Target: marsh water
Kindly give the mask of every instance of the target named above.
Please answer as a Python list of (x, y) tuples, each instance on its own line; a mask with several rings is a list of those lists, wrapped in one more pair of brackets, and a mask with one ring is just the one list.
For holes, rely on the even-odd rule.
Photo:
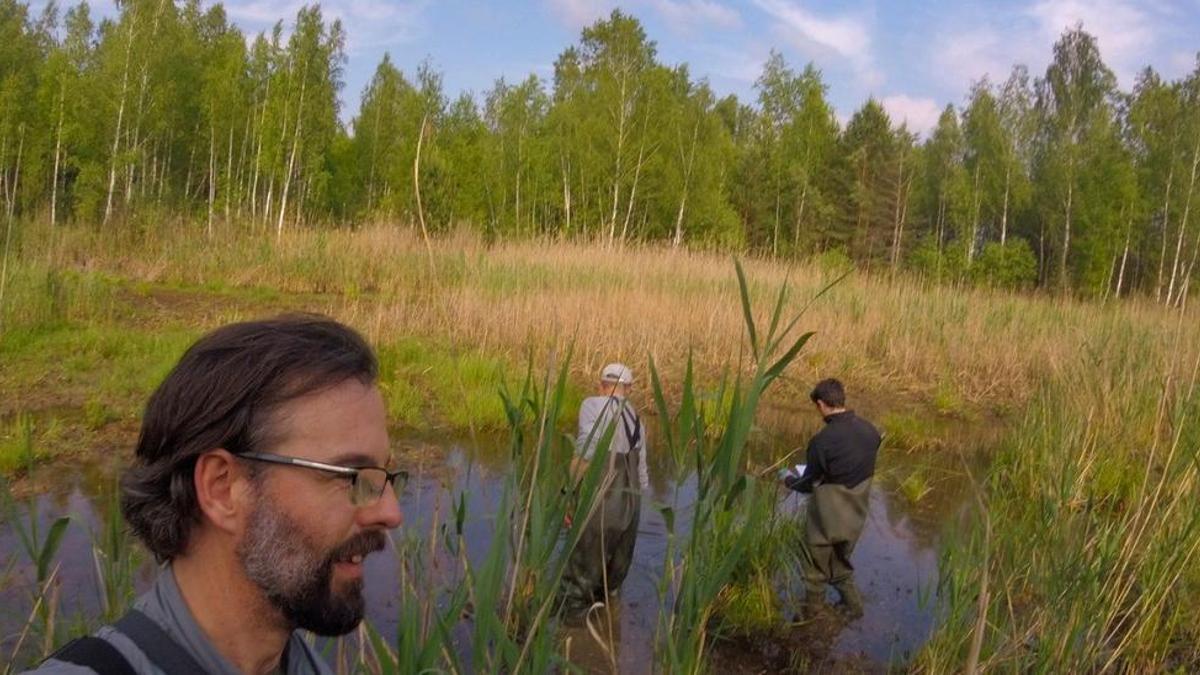
[[(966, 509), (968, 491), (957, 453), (939, 451), (918, 459), (911, 453), (883, 452), (871, 494), (869, 520), (853, 558), (867, 611), (859, 620), (837, 623), (819, 634), (804, 633), (773, 648), (777, 651), (807, 651), (806, 663), (854, 663), (858, 669), (877, 670), (905, 663), (929, 636), (936, 623), (939, 544), (946, 525)], [(414, 440), (400, 444), (402, 461), (414, 476), (402, 503), (407, 535), (426, 536), (435, 517), (443, 521), (460, 492), (469, 495), (465, 537), (469, 557), (482, 558), (497, 525), (495, 511), (505, 474), (510, 468), (505, 438)], [(18, 502), (18, 518), (38, 520), (43, 533), (58, 515), (72, 517), (57, 557), (58, 615), (68, 630), (100, 612), (101, 600), (92, 543), (101, 530), (104, 510), (115, 484), (118, 461), (109, 460), (65, 471), (61, 466), (37, 468), (27, 480), (34, 485), (52, 485)], [(667, 543), (667, 528), (655, 503), (676, 505), (676, 531), (688, 529), (687, 506), (694, 501), (695, 485), (691, 478), (676, 486), (667, 476), (673, 473), (652, 453), (652, 493), (644, 498), (632, 570), (612, 605), (611, 632), (617, 669), (623, 673), (651, 672), (659, 617), (659, 585)], [(35, 575), (11, 521), (0, 522), (0, 662), (8, 661), (29, 614)], [(367, 558), (367, 617), (385, 636), (394, 635), (398, 616), (394, 594), (399, 574), (396, 556), (386, 551)], [(609, 657), (584, 628), (566, 629), (572, 661), (595, 673), (611, 671)], [(714, 653), (751, 673), (768, 669), (761, 646), (717, 641)], [(766, 435), (756, 442), (755, 453), (767, 457), (781, 456), (792, 443)], [(928, 490), (918, 499), (899, 486), (918, 463)], [(798, 606), (799, 589), (780, 588), (785, 603), (778, 621), (785, 626)], [(796, 514), (804, 507), (801, 496), (779, 489), (780, 509)], [(145, 563), (137, 572), (137, 588), (146, 588), (154, 577), (153, 565)], [(960, 441), (966, 450), (975, 451), (971, 441)]]

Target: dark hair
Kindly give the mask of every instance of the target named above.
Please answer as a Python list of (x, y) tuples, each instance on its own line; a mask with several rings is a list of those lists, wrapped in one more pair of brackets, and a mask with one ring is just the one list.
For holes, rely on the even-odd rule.
[(208, 333), (191, 346), (147, 401), (134, 463), (121, 478), (121, 509), (127, 524), (159, 561), (169, 560), (185, 551), (191, 528), (200, 521), (193, 477), (196, 460), (201, 454), (219, 447), (238, 454), (268, 447), (274, 440), (270, 416), (280, 405), (352, 379), (368, 384), (376, 380), (378, 369), (376, 357), (366, 342), (356, 331), (325, 316), (293, 313), (266, 320), (229, 324)]
[(829, 378), (818, 382), (810, 394), (810, 398), (813, 403), (820, 401), (833, 408), (840, 408), (845, 406), (846, 400), (845, 391), (842, 383), (838, 380), (833, 378)]

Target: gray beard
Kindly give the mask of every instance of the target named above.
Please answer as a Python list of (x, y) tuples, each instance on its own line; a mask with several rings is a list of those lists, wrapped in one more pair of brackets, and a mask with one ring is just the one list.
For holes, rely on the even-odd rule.
[(359, 551), (381, 549), (383, 536), (381, 532), (366, 532), (329, 551), (322, 552), (309, 539), (299, 524), (271, 504), (268, 498), (260, 496), (237, 554), (247, 577), (258, 586), (291, 626), (304, 629), (323, 636), (338, 636), (352, 631), (363, 618), (365, 605), (362, 580), (357, 579), (344, 585), (340, 592), (332, 587), (333, 566), (350, 546)]

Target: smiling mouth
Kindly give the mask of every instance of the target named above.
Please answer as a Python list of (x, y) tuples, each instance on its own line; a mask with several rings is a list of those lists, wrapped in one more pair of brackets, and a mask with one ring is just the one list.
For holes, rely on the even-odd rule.
[(333, 558), (334, 562), (340, 565), (353, 566), (360, 566), (368, 554), (384, 549), (384, 537), (378, 533), (369, 533), (348, 543), (337, 552)]

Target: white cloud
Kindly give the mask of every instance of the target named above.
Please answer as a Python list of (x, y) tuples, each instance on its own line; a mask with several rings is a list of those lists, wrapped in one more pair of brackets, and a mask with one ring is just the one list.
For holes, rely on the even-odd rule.
[(738, 28), (741, 24), (741, 16), (737, 11), (727, 6), (711, 0), (650, 0), (650, 4), (672, 27), (690, 29), (702, 26), (713, 26), (721, 28)]
[(1178, 50), (1171, 56), (1170, 67), (1181, 76), (1185, 76), (1200, 66), (1200, 52), (1185, 50)]
[(569, 28), (576, 30), (581, 29), (608, 15), (619, 4), (614, 0), (544, 0), (552, 12)]
[(1140, 66), (1147, 61), (1147, 52), (1154, 48), (1159, 32), (1154, 16), (1144, 7), (1125, 0), (1039, 0), (1025, 11), (1034, 20), (1045, 43), (1050, 46), (1064, 31), (1078, 24), (1097, 38), (1102, 56), (1118, 75), (1124, 84), (1129, 84)]
[(880, 103), (888, 113), (894, 125), (905, 124), (909, 130), (926, 136), (936, 125), (943, 107), (936, 101), (930, 98), (916, 97), (900, 94), (880, 98)]
[(935, 71), (944, 83), (957, 89), (965, 89), (969, 84), (986, 76), (991, 82), (1000, 82), (1006, 78), (1014, 63), (1026, 60), (1025, 48), (1022, 44), (1007, 40), (996, 30), (988, 27), (948, 31), (943, 38), (932, 47)]
[(882, 75), (874, 63), (872, 50), (873, 46), (869, 20), (863, 16), (849, 13), (836, 16), (823, 16), (810, 11), (790, 0), (755, 0), (755, 4), (777, 21), (776, 32), (783, 39), (812, 58), (831, 55), (849, 61), (862, 83), (869, 88), (879, 86), (882, 81)]
[(298, 10), (304, 6), (304, 2), (296, 2), (289, 0), (255, 0), (248, 2), (244, 2), (237, 0), (232, 0), (223, 4), (229, 18), (240, 24), (260, 30), (281, 20), (286, 24), (294, 20)]
[(1065, 31), (1080, 25), (1097, 40), (1103, 61), (1116, 73), (1121, 87), (1130, 87), (1141, 68), (1153, 62), (1179, 72), (1179, 56), (1163, 53), (1163, 46), (1183, 21), (1178, 4), (1169, 1), (1129, 0), (1032, 0), (1007, 12), (964, 9), (945, 18), (936, 28), (928, 44), (927, 57), (935, 76), (944, 86), (963, 91), (971, 83), (986, 75), (993, 82), (1003, 82), (1015, 64), (1026, 64), (1034, 76), (1040, 75), (1051, 59), (1053, 46)]
[[(425, 11), (429, 0), (328, 0), (320, 5), (325, 21), (340, 20), (346, 30), (348, 52), (374, 47), (384, 47), (415, 40), (422, 31)], [(310, 2), (302, 0), (227, 0), (223, 3), (229, 17), (237, 23), (248, 33), (267, 30), (278, 21), (284, 21), (285, 34), (289, 33), (298, 11)]]
[(662, 17), (669, 28), (690, 32), (702, 27), (736, 28), (741, 26), (741, 16), (738, 11), (716, 0), (635, 0), (631, 2), (621, 2), (617, 0), (543, 0), (551, 11), (565, 26), (573, 30), (578, 30), (606, 17), (615, 9), (624, 4), (626, 13), (637, 14), (637, 8), (650, 8)]
[(697, 45), (697, 50), (703, 55), (702, 59), (694, 64), (693, 75), (701, 77), (710, 75), (716, 78), (721, 78), (740, 85), (752, 85), (761, 74), (769, 53), (766, 46), (750, 46), (746, 48), (738, 48), (712, 43)]

